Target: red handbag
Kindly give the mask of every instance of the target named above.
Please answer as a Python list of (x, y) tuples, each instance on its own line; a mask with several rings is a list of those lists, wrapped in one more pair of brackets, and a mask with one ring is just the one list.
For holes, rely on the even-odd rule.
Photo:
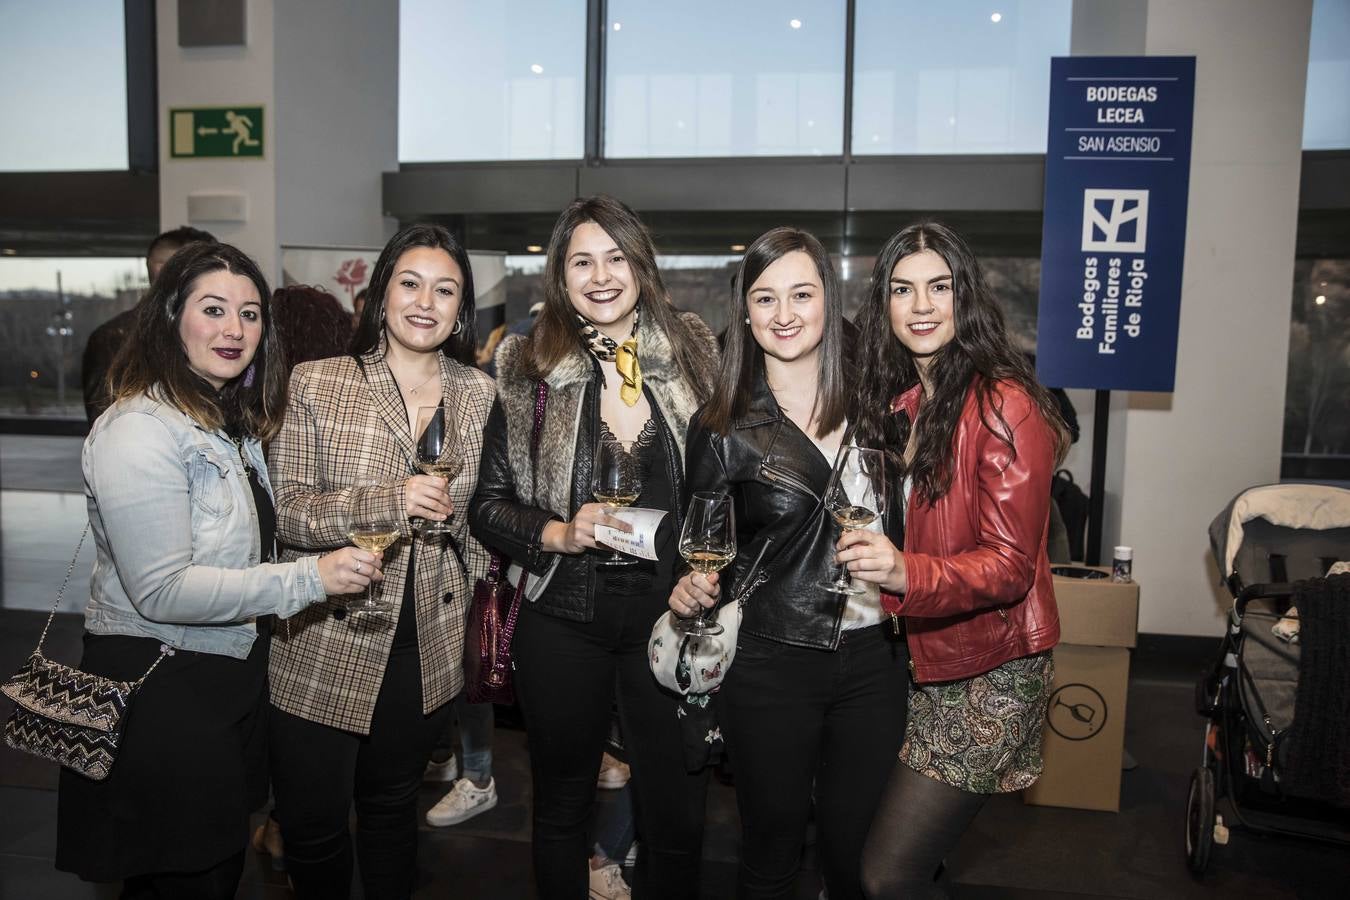
[(512, 665), (511, 644), (528, 573), (522, 572), (519, 583), (513, 586), (506, 578), (505, 567), (500, 556), (493, 552), (487, 577), (476, 581), (470, 612), (465, 652), (466, 695), (470, 703), (498, 703), (508, 705), (515, 703), (511, 673)]
[[(466, 696), (470, 703), (497, 703), (511, 706), (515, 701), (512, 680), (513, 663), (511, 645), (529, 572), (523, 570), (516, 585), (512, 586), (507, 578), (507, 561), (494, 551), (486, 577), (476, 581), (469, 613), (464, 659)], [(541, 380), (537, 383), (533, 425), (531, 437), (532, 492), (537, 495), (537, 464), (538, 446), (548, 391), (547, 383)]]

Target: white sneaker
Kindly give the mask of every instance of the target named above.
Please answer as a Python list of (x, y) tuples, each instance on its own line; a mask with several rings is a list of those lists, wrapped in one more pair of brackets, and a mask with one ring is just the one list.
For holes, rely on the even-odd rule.
[(612, 863), (599, 869), (590, 869), (589, 874), (589, 900), (629, 900), (632, 891), (623, 879), (620, 867), (616, 864)]
[(495, 789), (495, 779), (490, 779), (486, 788), (478, 789), (469, 779), (465, 778), (457, 781), (449, 792), (426, 813), (426, 820), (429, 825), (436, 827), (443, 827), (458, 824), (495, 807), (498, 801), (497, 793)]
[(428, 761), (424, 774), (424, 781), (433, 782), (442, 782), (446, 783), (453, 782), (457, 779), (459, 773), (456, 756), (452, 754), (443, 762)]

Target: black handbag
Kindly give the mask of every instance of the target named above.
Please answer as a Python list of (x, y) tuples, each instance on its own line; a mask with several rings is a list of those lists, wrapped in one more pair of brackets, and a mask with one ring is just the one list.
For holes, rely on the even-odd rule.
[(87, 524), (38, 643), (25, 665), (0, 687), (0, 691), (16, 704), (4, 727), (4, 740), (10, 747), (57, 763), (96, 782), (106, 779), (114, 763), (121, 738), (124, 717), (133, 695), (145, 679), (172, 649), (166, 646), (144, 675), (132, 683), (94, 675), (44, 658), (42, 647), (88, 532)]

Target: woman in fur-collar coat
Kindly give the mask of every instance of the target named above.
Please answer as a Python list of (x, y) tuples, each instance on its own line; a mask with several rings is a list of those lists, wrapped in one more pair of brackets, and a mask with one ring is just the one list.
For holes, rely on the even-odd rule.
[[(533, 853), (539, 896), (573, 898), (586, 895), (587, 827), (615, 700), (632, 772), (641, 842), (635, 877), (635, 896), (697, 897), (706, 774), (686, 774), (676, 698), (661, 691), (648, 667), (645, 643), (670, 591), (682, 514), (684, 440), (689, 418), (706, 398), (716, 364), (716, 340), (699, 317), (674, 310), (655, 265), (655, 252), (646, 229), (630, 209), (611, 197), (578, 200), (562, 211), (547, 253), (545, 306), (529, 336), (510, 336), (499, 347), (497, 398), (486, 425), (479, 486), (470, 509), (472, 531), (486, 545), (506, 555), (529, 574), (513, 645), (515, 687), (525, 716), (533, 776)], [(596, 539), (596, 526), (625, 527), (603, 503), (592, 502), (592, 460), (601, 436), (634, 442), (642, 483), (636, 506), (667, 511), (655, 535), (656, 561), (625, 556), (617, 563)]]

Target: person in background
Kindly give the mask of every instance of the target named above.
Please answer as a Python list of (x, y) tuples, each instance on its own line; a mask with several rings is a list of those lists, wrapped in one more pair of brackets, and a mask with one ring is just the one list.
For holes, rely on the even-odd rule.
[(359, 327), (368, 295), (368, 287), (363, 287), (353, 296), (353, 312), (351, 318), (351, 325), (353, 332)]
[[(853, 439), (859, 378), (842, 312), (843, 295), (825, 249), (813, 235), (794, 228), (776, 228), (758, 237), (745, 252), (729, 299), (727, 340), (717, 390), (689, 428), (686, 489), (729, 494), (735, 505), (738, 556), (718, 575), (684, 574), (670, 594), (669, 607), (683, 617), (748, 590), (734, 658), (713, 701), (735, 770), (735, 788), (743, 832), (736, 895), (743, 898), (785, 898), (793, 896), (814, 796), (820, 869), (830, 900), (862, 900), (860, 869), (864, 838), (903, 737), (908, 680), (906, 647), (882, 611), (876, 586), (852, 595), (833, 593), (827, 585), (835, 579), (836, 526), (823, 502), (840, 449), (851, 444), (875, 448), (880, 445)], [(898, 535), (900, 518), (893, 506), (868, 527)], [(743, 584), (761, 553), (765, 555), (755, 583)]]
[[(634, 885), (640, 897), (698, 896), (707, 774), (686, 772), (677, 696), (663, 692), (649, 669), (646, 644), (669, 591), (682, 516), (683, 443), (689, 418), (708, 394), (717, 358), (714, 336), (695, 314), (677, 312), (660, 277), (650, 236), (637, 214), (618, 200), (602, 196), (575, 200), (561, 212), (550, 239), (545, 272), (545, 306), (529, 335), (506, 337), (497, 352), (497, 395), (485, 433), (481, 477), (470, 510), (475, 535), (531, 572), (513, 643), (514, 684), (525, 721), (532, 773), (534, 874), (540, 897), (573, 899), (587, 895), (589, 845), (587, 831), (596, 795), (596, 780), (616, 698), (632, 775), (641, 840)], [(596, 540), (596, 525), (628, 527), (591, 498), (594, 449), (604, 434), (633, 442), (642, 479), (639, 506), (668, 511), (655, 534), (656, 560), (609, 560)], [(530, 445), (541, 383), (546, 387), (537, 454)]]
[[(300, 364), (341, 354), (350, 341), (350, 315), (333, 295), (319, 288), (303, 285), (294, 285), (276, 289), (272, 296), (272, 313), (288, 365), (292, 368)], [(252, 845), (257, 852), (270, 855), (274, 868), (284, 868), (284, 846), (274, 808), (253, 834)]]
[(273, 311), (288, 363), (293, 369), (300, 364), (343, 354), (351, 340), (350, 315), (335, 296), (319, 287), (304, 285), (292, 285), (276, 289), (272, 297)]
[[(136, 311), (134, 307), (110, 318), (91, 332), (83, 353), (81, 367), (81, 380), (87, 419), (91, 425), (112, 402), (107, 383), (107, 376), (117, 354), (125, 344), (134, 326)], [(201, 242), (214, 242), (214, 237), (207, 232), (186, 225), (157, 235), (147, 249), (146, 262), (149, 282), (152, 286), (166, 263), (178, 249), (192, 243)]]
[[(493, 741), (495, 726), (495, 706), (491, 703), (470, 703), (462, 692), (454, 701), (454, 713), (433, 750), (424, 775), (425, 781), (454, 782), (447, 793), (429, 809), (425, 817), (427, 823), (434, 827), (445, 827), (459, 824), (496, 807), (498, 798), (493, 771)], [(453, 728), (457, 726), (461, 748), (462, 774), (453, 751)]]
[(1042, 732), (1054, 671), (1051, 652), (1061, 633), (1046, 547), (1052, 472), (1069, 444), (1057, 403), (1009, 340), (1004, 318), (984, 279), (978, 261), (960, 235), (939, 223), (925, 222), (896, 233), (880, 250), (858, 323), (862, 335), (861, 364), (870, 375), (863, 383), (860, 431), (871, 440), (886, 443), (903, 461), (906, 488), (903, 551), (886, 535), (850, 530), (838, 541), (839, 557), (856, 579), (880, 586), (886, 612), (903, 618), (913, 664), (906, 737), (881, 798), (863, 853), (863, 881), (871, 900), (947, 896), (934, 877), (990, 794), (1019, 791), (1032, 785), (1042, 772)]
[[(394, 606), (391, 613), (349, 616), (346, 604), (320, 604), (280, 623), (273, 637), (269, 726), (273, 788), (286, 854), (285, 864), (298, 898), (347, 898), (357, 856), (365, 897), (393, 900), (410, 896), (416, 876), (418, 793), (426, 764), (463, 685), (462, 658), (471, 585), (488, 571), (488, 554), (469, 533), (465, 511), (477, 478), (482, 432), (492, 400), (492, 381), (467, 363), (475, 347), (473, 281), (467, 253), (444, 227), (413, 224), (392, 237), (374, 266), (368, 300), (348, 355), (301, 364), (292, 375), (290, 408), (269, 453), (276, 476), (278, 533), (286, 557), (348, 543), (347, 514), (355, 507), (398, 524), (398, 537), (386, 552), (386, 578), (377, 597)], [(414, 469), (417, 409), (443, 406), (447, 428), (458, 432), (464, 465), (452, 481)], [(412, 517), (444, 522), (453, 515), (450, 535), (423, 538), (412, 530)], [(353, 802), (357, 813), (355, 855), (348, 824)]]
[(232, 246), (198, 241), (169, 260), (136, 312), (126, 347), (109, 372), (113, 404), (95, 423), (82, 451), (88, 510), (96, 547), (81, 668), (92, 674), (133, 682), (154, 667), (136, 694), (115, 766), (106, 780), (95, 782), (62, 768), (58, 799), (56, 867), (92, 881), (124, 880), (122, 898), (234, 898), (243, 867), (249, 814), (266, 800), (265, 732), (268, 635), (273, 615), (290, 616), (336, 595), (357, 593), (380, 576), (381, 558), (352, 546), (275, 563), (273, 502), (261, 445), (281, 425), (288, 374), (267, 303), (268, 287), (254, 262)]

